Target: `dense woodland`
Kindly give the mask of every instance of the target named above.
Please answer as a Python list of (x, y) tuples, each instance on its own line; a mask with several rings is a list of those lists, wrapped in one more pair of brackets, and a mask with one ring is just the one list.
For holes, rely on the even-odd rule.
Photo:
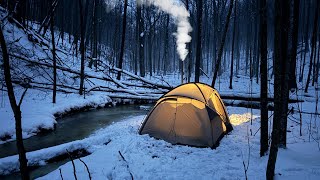
[[(177, 53), (175, 39), (173, 34), (176, 30), (175, 20), (154, 6), (137, 6), (135, 1), (127, 1), (128, 5), (126, 17), (126, 35), (124, 49), (124, 60), (123, 64), (126, 69), (142, 76), (157, 74), (165, 75), (181, 69), (181, 62)], [(259, 76), (259, 49), (261, 44), (259, 40), (260, 25), (260, 1), (241, 1), (234, 3), (223, 50), (220, 74), (226, 71), (230, 72), (231, 61), (234, 61), (234, 75), (245, 74), (255, 78)], [(124, 2), (95, 0), (82, 2), (83, 17), (83, 26), (85, 26), (85, 48), (92, 53), (91, 57), (100, 57), (101, 53), (105, 53), (105, 47), (109, 48), (107, 55), (110, 63), (115, 65), (119, 64), (124, 16)], [(215, 68), (218, 51), (227, 19), (230, 3), (224, 0), (218, 1), (204, 1), (199, 5), (200, 1), (181, 1), (190, 11), (190, 22), (193, 29), (191, 34), (192, 40), (188, 46), (190, 52), (185, 63), (189, 76), (195, 71), (196, 51), (198, 28), (197, 10), (202, 8), (201, 47), (200, 62), (201, 74), (212, 74)], [(26, 21), (26, 26), (31, 26), (35, 23), (44, 27), (41, 33), (49, 29), (49, 21), (44, 21), (54, 8), (54, 27), (60, 30), (58, 38), (66, 39), (73, 44), (72, 50), (76, 54), (80, 54), (79, 49), (81, 36), (79, 2), (63, 0), (55, 1), (27, 0), (23, 17), (31, 21)], [(315, 23), (316, 1), (301, 1), (298, 10), (298, 36), (297, 44), (299, 48), (297, 55), (298, 64), (302, 65), (297, 69), (298, 81), (302, 80), (305, 75), (302, 73), (305, 68), (307, 53), (312, 50), (312, 36)], [(267, 4), (266, 12), (267, 22), (267, 32), (268, 58), (273, 58), (275, 13), (274, 1), (269, 0)], [(2, 1), (2, 6), (12, 10), (15, 5), (14, 1)], [(293, 25), (294, 12), (293, 5), (291, 5), (289, 18)], [(269, 64), (269, 76), (273, 76), (272, 64)], [(287, 3), (294, 4), (294, 0)], [(65, 38), (69, 34), (73, 36)], [(315, 46), (315, 52), (319, 49)]]
[[(55, 52), (55, 41), (66, 41), (73, 46), (67, 48), (81, 61), (79, 94), (83, 94), (85, 63), (91, 68), (96, 68), (102, 63), (106, 63), (113, 67), (119, 68), (117, 79), (121, 80), (122, 69), (141, 77), (166, 76), (178, 74), (181, 82), (199, 82), (201, 77), (206, 77), (212, 80), (211, 86), (215, 88), (216, 80), (220, 77), (227, 77), (230, 89), (248, 87), (233, 87), (233, 79), (237, 77), (246, 76), (250, 78), (252, 83), (257, 83), (261, 85), (261, 148), (260, 155), (264, 156), (268, 150), (268, 87), (271, 83), (274, 87), (274, 111), (273, 130), (266, 179), (273, 179), (278, 147), (286, 148), (286, 140), (289, 93), (295, 92), (299, 86), (307, 93), (311, 86), (318, 89), (318, 80), (320, 65), (320, 24), (319, 20), (320, 4), (319, 0), (241, 0), (217, 0), (213, 1), (193, 0), (178, 0), (177, 4), (186, 8), (190, 14), (189, 21), (193, 29), (190, 34), (192, 41), (186, 45), (189, 53), (183, 62), (177, 52), (177, 44), (175, 36), (177, 29), (177, 20), (165, 12), (143, 0), (125, 0), (121, 1), (103, 0), (3, 0), (0, 5), (9, 11), (11, 16), (19, 22), (25, 28), (35, 28), (40, 35), (55, 31), (59, 33), (52, 36), (52, 47)], [(23, 148), (21, 152), (21, 172), (25, 172), (25, 179), (28, 175), (24, 166), (26, 162)], [(5, 43), (1, 36), (1, 45), (5, 60)], [(17, 113), (21, 113), (16, 102), (12, 102)], [(4, 69), (10, 69), (9, 64), (4, 63)], [(53, 66), (57, 66), (53, 55)]]

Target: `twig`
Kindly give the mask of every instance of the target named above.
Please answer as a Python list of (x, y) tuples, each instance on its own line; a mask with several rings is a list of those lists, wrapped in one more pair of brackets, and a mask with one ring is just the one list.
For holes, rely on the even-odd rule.
[(92, 179), (89, 169), (87, 165), (84, 161), (79, 158), (79, 159), (85, 166), (89, 176), (89, 179), (92, 180)]
[(204, 74), (207, 78), (210, 78), (204, 71), (201, 67), (200, 69)]
[(61, 168), (59, 168), (60, 174), (61, 179), (63, 180), (63, 178)]
[(118, 152), (120, 155), (122, 159), (126, 164), (126, 165), (131, 177), (131, 180), (134, 180), (133, 176), (129, 168), (128, 162), (126, 161), (124, 157), (119, 150)]
[(108, 145), (111, 141), (110, 139), (109, 141), (104, 143), (104, 145)]
[(250, 155), (251, 151), (249, 137), (248, 128), (247, 130), (247, 135), (248, 139), (247, 137), (248, 146), (249, 150), (248, 148), (248, 157), (247, 166), (245, 163), (243, 158), (243, 154), (241, 150), (242, 157), (243, 167), (244, 167), (245, 179), (248, 180), (247, 173), (249, 167), (250, 161)]
[(77, 180), (76, 171), (75, 165), (72, 157), (68, 150), (66, 149), (67, 154), (68, 152), (69, 157), (71, 160), (73, 167), (73, 171), (75, 179), (76, 180)]
[(24, 98), (26, 93), (28, 89), (28, 87), (26, 88), (25, 89), (20, 99), (18, 106), (21, 107), (21, 106), (23, 99)]

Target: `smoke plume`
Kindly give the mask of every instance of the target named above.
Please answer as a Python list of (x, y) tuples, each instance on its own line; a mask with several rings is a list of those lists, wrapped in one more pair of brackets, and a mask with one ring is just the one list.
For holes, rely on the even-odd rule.
[(190, 14), (182, 4), (175, 3), (174, 0), (140, 0), (136, 1), (141, 5), (142, 4), (149, 5), (151, 4), (163, 11), (167, 13), (172, 17), (173, 17), (177, 26), (177, 32), (173, 34), (176, 36), (177, 50), (181, 60), (184, 61), (187, 55), (188, 55), (187, 44), (191, 41), (191, 37), (189, 34), (192, 30), (192, 28), (189, 22), (189, 18)]
[[(191, 40), (191, 36), (189, 34), (192, 30), (192, 28), (189, 22), (189, 18), (190, 14), (189, 13), (183, 5), (184, 4), (179, 4), (174, 0), (137, 0), (138, 5), (153, 5), (163, 11), (167, 13), (172, 17), (173, 17), (174, 21), (177, 26), (177, 30), (174, 34), (176, 38), (177, 49), (179, 56), (183, 62), (188, 54), (187, 45)], [(105, 0), (106, 7), (105, 7), (107, 11), (108, 12), (114, 8), (121, 1), (115, 0)]]

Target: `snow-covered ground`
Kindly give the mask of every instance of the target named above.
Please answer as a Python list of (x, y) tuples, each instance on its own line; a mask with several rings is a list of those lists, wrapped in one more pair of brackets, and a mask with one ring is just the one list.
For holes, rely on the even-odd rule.
[[(248, 175), (249, 179), (264, 179), (266, 170), (267, 157), (259, 158), (259, 132), (254, 136), (250, 136), (250, 128), (255, 133), (259, 128), (259, 111), (254, 110), (252, 116), (249, 109), (241, 108), (234, 108), (228, 107), (231, 121), (234, 126), (234, 131), (224, 138), (217, 149), (213, 150), (208, 148), (197, 148), (172, 145), (161, 140), (155, 140), (147, 135), (141, 136), (137, 134), (138, 128), (144, 118), (141, 116), (116, 124), (97, 133), (98, 138), (100, 133), (112, 140), (107, 146), (102, 146), (95, 151), (90, 156), (83, 158), (91, 170), (93, 179), (130, 179), (129, 170), (135, 179), (244, 179), (244, 173), (243, 160), (248, 168)], [(319, 179), (320, 175), (320, 156), (318, 144), (315, 142), (296, 142), (289, 140), (288, 150), (280, 150), (276, 173), (279, 179)], [(73, 172), (71, 163), (67, 163), (61, 167), (64, 177), (68, 179), (73, 179)], [(77, 168), (77, 176), (86, 179), (88, 175), (82, 163), (77, 160), (75, 164)], [(57, 170), (41, 179), (59, 179), (59, 171)], [(122, 153), (127, 162), (123, 161), (118, 152)], [(308, 136), (305, 130), (303, 135)], [(252, 125), (249, 124), (252, 117)], [(289, 124), (294, 126), (293, 122)], [(129, 169), (125, 166), (128, 165)]]
[[(31, 136), (44, 129), (47, 130), (53, 129), (56, 122), (54, 114), (62, 114), (85, 107), (104, 107), (107, 103), (111, 101), (107, 96), (100, 93), (96, 93), (91, 95), (87, 95), (85, 99), (83, 97), (76, 94), (66, 94), (58, 93), (57, 98), (57, 103), (55, 104), (52, 103), (52, 94), (53, 93), (30, 89), (25, 96), (21, 108), (22, 115), (22, 119), (23, 138), (27, 138)], [(7, 96), (4, 96), (0, 109), (0, 137), (6, 138), (1, 141), (0, 139), (0, 144), (15, 139), (15, 121), (13, 113)], [(16, 88), (16, 93), (19, 98), (23, 91), (23, 89)]]
[[(230, 118), (234, 127), (233, 131), (222, 139), (220, 146), (215, 149), (205, 148), (199, 148), (177, 145), (173, 145), (162, 140), (157, 140), (146, 135), (138, 135), (138, 130), (145, 117), (139, 116), (119, 122), (99, 131), (85, 139), (41, 150), (28, 153), (29, 165), (44, 165), (46, 160), (60, 154), (65, 153), (65, 149), (72, 151), (78, 149), (86, 149), (92, 154), (81, 159), (88, 165), (91, 175), (93, 179), (131, 179), (130, 172), (135, 179), (245, 179), (243, 161), (248, 168), (247, 175), (249, 179), (264, 179), (265, 175), (268, 155), (261, 158), (259, 155), (259, 144), (260, 135), (259, 130), (260, 124), (259, 111), (245, 108), (232, 107), (228, 107)], [(288, 148), (279, 150), (276, 171), (277, 179), (320, 179), (320, 148), (317, 140), (312, 138), (309, 140), (310, 133), (308, 128), (309, 124), (305, 123), (302, 128), (302, 137), (298, 134), (299, 124), (289, 120), (288, 125)], [(60, 168), (65, 179), (74, 179), (72, 162), (68, 162), (56, 170), (40, 179), (60, 179)], [(0, 159), (0, 173), (3, 174), (10, 171), (18, 169), (18, 156), (12, 156), (6, 158)], [(83, 163), (75, 159), (76, 172), (78, 179), (88, 179), (88, 173)], [(124, 157), (126, 161), (121, 158), (119, 150)], [(308, 120), (308, 115), (304, 115), (303, 118)], [(298, 114), (291, 117), (297, 118)], [(106, 146), (105, 143), (111, 141)], [(313, 133), (313, 136), (318, 134)]]

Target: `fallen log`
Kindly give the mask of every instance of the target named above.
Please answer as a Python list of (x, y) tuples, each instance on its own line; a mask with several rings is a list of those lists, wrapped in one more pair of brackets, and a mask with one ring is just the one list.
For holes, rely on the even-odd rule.
[[(120, 82), (119, 81), (115, 81), (113, 78), (107, 77), (101, 77), (85, 73), (85, 77), (90, 78), (98, 79), (100, 80), (112, 82), (119, 86), (123, 88), (128, 88)], [(21, 56), (14, 54), (10, 54), (8, 55), (22, 60), (30, 63), (39, 65), (44, 66), (49, 68), (53, 68), (53, 65), (46, 63), (40, 62), (35, 60), (31, 60)], [(65, 71), (80, 76), (80, 72), (67, 68), (66, 68), (62, 66), (57, 65), (57, 69), (62, 70), (60, 71)]]
[[(221, 99), (226, 100), (236, 100), (249, 101), (253, 101), (260, 102), (261, 98), (258, 96), (250, 97), (250, 96), (234, 95), (228, 95), (220, 94)], [(293, 103), (304, 102), (304, 100), (298, 99), (289, 99), (289, 103)], [(274, 102), (274, 98), (269, 97), (268, 100), (270, 102)]]
[[(253, 109), (260, 109), (260, 102), (256, 101), (242, 101), (236, 100), (238, 101), (230, 100), (223, 100), (224, 104), (227, 106), (237, 107), (241, 107)], [(268, 103), (268, 107), (267, 105), (269, 111), (273, 111), (274, 109), (274, 107), (272, 103)]]
[[(110, 71), (113, 71), (120, 72), (130, 77), (143, 82), (143, 83), (148, 84), (157, 88), (157, 89), (161, 88), (162, 89), (172, 90), (173, 88), (172, 86), (168, 85), (168, 86), (154, 82), (151, 82), (153, 81), (147, 79), (134, 74), (129, 72), (125, 70), (114, 67), (112, 67), (109, 65), (104, 63), (105, 66), (109, 68)], [(166, 84), (168, 84), (167, 81)]]

